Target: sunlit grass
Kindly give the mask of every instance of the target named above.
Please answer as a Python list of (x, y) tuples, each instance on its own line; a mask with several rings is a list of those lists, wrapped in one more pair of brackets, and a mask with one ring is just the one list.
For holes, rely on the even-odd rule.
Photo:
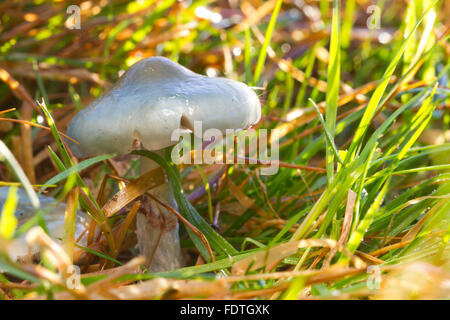
[[(2, 6), (0, 37), (0, 99), (3, 111), (0, 120), (0, 188), (7, 190), (0, 219), (0, 299), (43, 298), (239, 298), (284, 299), (449, 298), (439, 286), (450, 278), (450, 157), (449, 32), (445, 25), (445, 1), (408, 1), (407, 7), (397, 1), (384, 1), (377, 30), (369, 30), (367, 5), (356, 1), (289, 2), (278, 0), (243, 2), (229, 8), (224, 2), (166, 0), (103, 4), (85, 2), (79, 31), (64, 27), (65, 6), (61, 3), (48, 4), (43, 21), (18, 19), (18, 4), (11, 2)], [(110, 87), (129, 66), (144, 57), (164, 55), (203, 75), (209, 71), (242, 81), (255, 88), (262, 102), (263, 118), (257, 127), (271, 129), (280, 146), (280, 169), (276, 175), (261, 176), (258, 165), (175, 166), (154, 153), (140, 150), (119, 159), (111, 154), (81, 160), (72, 155), (63, 134), (72, 115)], [(188, 222), (179, 232), (187, 266), (162, 273), (148, 273), (136, 249), (134, 216), (140, 204), (139, 196), (160, 183), (159, 178), (139, 180), (140, 160), (135, 155), (146, 156), (158, 162), (169, 177), (181, 217)], [(51, 239), (34, 227), (46, 228), (47, 204), (40, 204), (38, 194), (49, 195), (66, 207), (62, 239)], [(15, 241), (26, 242), (25, 235), (41, 248), (42, 260), (12, 261), (7, 252)], [(76, 210), (84, 210), (91, 219), (85, 246), (74, 242)], [(395, 281), (400, 275), (413, 281), (417, 271), (430, 276), (433, 290), (423, 284), (414, 295)], [(18, 186), (25, 190), (36, 215), (19, 220), (20, 207), (15, 190)], [(67, 284), (72, 275), (66, 269), (73, 261), (81, 270), (80, 287), (75, 290)], [(43, 7), (30, 1), (25, 10), (30, 13), (39, 12)], [(373, 272), (380, 272), (381, 286), (373, 285)], [(217, 232), (211, 225), (218, 221)]]

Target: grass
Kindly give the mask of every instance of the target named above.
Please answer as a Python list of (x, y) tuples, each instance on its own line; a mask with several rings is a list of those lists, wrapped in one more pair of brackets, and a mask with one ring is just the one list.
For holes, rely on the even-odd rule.
[[(445, 1), (382, 1), (379, 31), (367, 28), (369, 1), (322, 1), (301, 5), (297, 2), (276, 0), (245, 2), (230, 8), (226, 2), (131, 1), (83, 2), (80, 30), (65, 27), (66, 6), (63, 2), (27, 1), (6, 3), (0, 7), (0, 115), (0, 172), (1, 188), (10, 187), (0, 218), (0, 299), (67, 298), (176, 299), (180, 298), (295, 299), (444, 299), (450, 296), (442, 285), (450, 278), (450, 166), (449, 25), (444, 12), (450, 8)], [(139, 181), (139, 159), (128, 155), (126, 162), (112, 154), (77, 160), (66, 146), (64, 133), (72, 116), (113, 84), (121, 73), (141, 58), (157, 55), (164, 55), (199, 73), (212, 72), (253, 85), (262, 100), (263, 117), (257, 127), (270, 129), (272, 144), (279, 144), (280, 170), (274, 175), (261, 176), (258, 164), (174, 166), (158, 155), (143, 151), (133, 152), (156, 160), (170, 177), (180, 214), (197, 230), (182, 227), (180, 233), (186, 267), (163, 273), (148, 273), (135, 248), (134, 217), (140, 204), (138, 196), (157, 184), (157, 177)], [(63, 239), (51, 239), (33, 226), (45, 226), (46, 207), (38, 202), (40, 192), (66, 205)], [(41, 247), (42, 261), (15, 262), (8, 257), (7, 247), (26, 236)], [(16, 220), (17, 185), (25, 190), (37, 214), (25, 223)], [(74, 230), (77, 208), (91, 217), (86, 247), (75, 244)], [(81, 270), (80, 286), (75, 289), (68, 284), (73, 275), (72, 262)], [(114, 204), (114, 197), (121, 192), (121, 205)], [(209, 223), (218, 221), (218, 232)]]

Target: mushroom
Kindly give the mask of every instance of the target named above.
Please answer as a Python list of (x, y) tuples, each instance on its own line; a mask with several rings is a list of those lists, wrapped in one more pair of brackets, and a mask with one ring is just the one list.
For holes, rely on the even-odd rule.
[[(64, 231), (65, 212), (66, 208), (65, 204), (59, 202), (55, 199), (41, 194), (39, 194), (39, 200), (41, 208), (44, 213), (43, 217), (49, 236), (53, 239), (60, 242), (63, 237)], [(38, 257), (40, 253), (37, 245), (33, 246), (29, 252), (27, 243), (25, 239), (25, 234), (23, 234), (8, 244), (7, 250), (10, 257), (13, 261), (24, 261), (30, 252), (32, 257)], [(36, 214), (36, 210), (33, 206), (28, 196), (24, 190), (19, 188), (17, 191), (18, 202), (14, 213), (19, 222), (20, 226)], [(74, 238), (78, 239), (78, 244), (85, 246), (87, 241), (85, 230), (88, 226), (88, 220), (86, 214), (81, 211), (77, 211)], [(2, 208), (8, 197), (9, 187), (0, 187), (0, 206)]]
[[(178, 64), (164, 57), (151, 57), (139, 61), (120, 77), (111, 89), (73, 117), (66, 133), (80, 144), (68, 143), (72, 151), (77, 157), (89, 157), (107, 153), (126, 154), (131, 152), (137, 139), (146, 150), (164, 154), (164, 149), (178, 143), (171, 140), (172, 132), (180, 129), (192, 132), (194, 121), (201, 121), (203, 129), (217, 129), (224, 133), (229, 129), (238, 130), (247, 128), (259, 121), (261, 114), (261, 103), (254, 91), (243, 83), (225, 78), (212, 78), (197, 74)], [(178, 222), (174, 214), (149, 198), (150, 214), (139, 211), (136, 217), (136, 230), (139, 251), (148, 259), (149, 270), (154, 272), (172, 270), (182, 266), (183, 262), (179, 241)], [(176, 209), (173, 192), (167, 183), (148, 191), (154, 196)], [(141, 158), (141, 173), (157, 168), (158, 164), (147, 158)]]

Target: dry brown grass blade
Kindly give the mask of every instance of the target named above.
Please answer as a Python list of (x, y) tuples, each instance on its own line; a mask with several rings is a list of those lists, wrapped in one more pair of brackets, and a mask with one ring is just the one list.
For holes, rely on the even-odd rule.
[(271, 0), (263, 3), (255, 9), (248, 1), (243, 1), (241, 4), (241, 9), (247, 16), (239, 24), (235, 25), (232, 29), (233, 32), (242, 32), (250, 26), (254, 26), (262, 19), (267, 15), (271, 13), (276, 4), (276, 0)]
[[(253, 275), (239, 276), (233, 276), (223, 279), (225, 281), (253, 281), (261, 279), (283, 279), (297, 277), (306, 277), (305, 286), (309, 286), (314, 284), (328, 282), (341, 279), (348, 276), (360, 274), (366, 272), (366, 268), (328, 268), (321, 270), (293, 271), (266, 273)], [(232, 298), (235, 299), (249, 299), (264, 296), (268, 296), (278, 292), (281, 292), (288, 288), (291, 282), (286, 281), (267, 289), (253, 290), (247, 290), (234, 292)]]
[(301, 116), (289, 122), (285, 123), (283, 123), (274, 128), (271, 132), (269, 140), (269, 143), (272, 144), (276, 141), (279, 141), (280, 139), (288, 134), (295, 129), (305, 124), (314, 119), (315, 119), (316, 115), (312, 113), (308, 113)]
[(47, 235), (41, 227), (33, 227), (27, 234), (26, 239), (30, 249), (33, 245), (38, 244), (44, 251), (47, 259), (60, 270), (61, 273), (65, 274), (66, 271), (71, 264), (71, 259), (60, 245), (59, 245)]
[(232, 294), (232, 299), (237, 300), (247, 300), (252, 299), (258, 297), (258, 298), (263, 297), (269, 297), (278, 296), (281, 292), (285, 290), (289, 287), (290, 283), (286, 282), (267, 288), (256, 290), (245, 290), (240, 292), (236, 292)]
[(336, 268), (329, 268), (324, 270), (324, 272), (313, 275), (307, 279), (306, 285), (311, 285), (319, 283), (324, 283), (340, 279), (350, 275), (354, 275), (366, 272), (367, 269), (364, 267), (360, 268), (342, 268), (344, 269)]
[[(106, 275), (106, 278), (98, 281), (86, 287), (83, 287), (83, 295), (78, 295), (78, 291), (70, 290), (66, 292), (60, 292), (56, 293), (54, 298), (58, 300), (64, 300), (83, 299), (91, 299), (100, 298), (104, 299), (104, 296), (99, 294), (99, 293), (122, 284), (124, 282), (112, 282), (115, 280), (124, 275), (132, 273), (140, 272), (140, 267), (143, 263), (145, 259), (140, 256), (129, 261), (126, 265), (115, 268), (93, 273), (81, 275), (84, 277), (98, 275)], [(28, 297), (28, 299), (43, 300), (47, 298), (47, 296), (42, 295), (40, 296), (34, 296)], [(41, 267), (40, 271), (47, 273), (50, 271)], [(111, 298), (112, 293), (108, 296)], [(52, 279), (55, 281), (58, 279)]]
[(280, 245), (275, 246), (266, 250), (260, 251), (234, 264), (232, 268), (232, 274), (239, 275), (243, 274), (247, 271), (253, 271), (265, 267), (266, 270), (271, 270), (283, 259), (296, 253), (300, 248), (317, 247), (338, 248), (338, 250), (346, 254), (357, 268), (364, 267), (366, 264), (359, 258), (350, 253), (345, 247), (339, 245), (335, 240), (329, 239), (304, 239), (304, 240), (288, 242)]
[(140, 196), (150, 189), (159, 186), (165, 182), (165, 176), (163, 171), (161, 168), (157, 168), (146, 173), (135, 180), (132, 181), (124, 188), (118, 192), (104, 205), (102, 209), (106, 217), (109, 217), (138, 197)]
[(38, 286), (38, 284), (19, 283), (9, 282), (8, 283), (0, 282), (0, 288), (9, 289), (14, 289), (27, 290), (31, 290)]
[(384, 261), (373, 256), (369, 254), (356, 250), (355, 253), (363, 259), (367, 261), (372, 264), (382, 264), (386, 261)]
[[(301, 132), (293, 137), (289, 139), (286, 139), (278, 145), (280, 149), (286, 146), (292, 144), (293, 142), (312, 134), (313, 133), (323, 130), (323, 128), (321, 124), (318, 125), (312, 128), (307, 129)], [(337, 116), (336, 120), (340, 120), (353, 113), (366, 107), (368, 103), (364, 103), (352, 109), (342, 113)]]
[(100, 188), (97, 195), (97, 201), (100, 205), (103, 201), (103, 198), (106, 185), (108, 181), (108, 179), (112, 179), (118, 182), (119, 188), (120, 190), (124, 188), (127, 181), (119, 176), (114, 174), (106, 174), (103, 178), (101, 184), (100, 183)]
[(112, 281), (126, 274), (140, 272), (140, 266), (144, 264), (146, 258), (139, 256), (134, 258), (124, 265), (116, 268), (112, 271), (102, 272), (96, 274), (106, 274), (107, 276), (106, 278), (96, 282), (87, 287), (87, 291), (90, 292), (94, 291), (97, 288), (104, 287), (111, 284)]
[[(350, 231), (354, 209), (356, 198), (356, 193), (351, 190), (348, 191), (346, 210), (345, 209), (344, 219), (340, 236), (338, 240), (338, 245), (345, 246)], [(324, 269), (325, 268), (329, 267), (332, 259), (335, 255), (337, 251), (337, 246), (331, 250), (331, 251), (324, 265)]]
[(120, 252), (126, 233), (131, 224), (134, 219), (137, 212), (140, 207), (141, 203), (137, 200), (133, 205), (123, 222), (121, 224), (119, 231), (115, 234), (116, 240), (117, 252)]
[[(414, 239), (410, 239), (412, 240), (407, 240), (403, 241), (390, 245), (384, 247), (374, 251), (370, 253), (369, 254), (374, 257), (382, 255), (392, 250), (405, 247), (406, 246), (411, 243)], [(441, 234), (445, 233), (445, 230), (442, 230), (437, 232), (426, 235), (426, 237), (432, 237)]]
[[(305, 238), (309, 235), (322, 224), (325, 219), (326, 216), (328, 212), (328, 210), (327, 210), (319, 216), (319, 217), (313, 224), (305, 234), (304, 236)], [(299, 227), (300, 229), (302, 226), (303, 222), (302, 223)], [(298, 229), (297, 227), (297, 229), (296, 232)]]
[(33, 13), (27, 13), (23, 18), (25, 21), (6, 32), (2, 32), (0, 36), (0, 41), (4, 43), (18, 35), (22, 35), (27, 33), (30, 30), (40, 24), (46, 21), (55, 14), (55, 9), (58, 12), (62, 12), (60, 11), (64, 9), (60, 6), (54, 6), (56, 7), (51, 7), (46, 10), (38, 15)]
[(3, 114), (14, 111), (17, 109), (15, 108), (9, 108), (11, 109), (2, 110), (0, 111), (0, 115)]
[(36, 244), (41, 247), (41, 254), (44, 254), (47, 260), (59, 270), (59, 275), (41, 266), (28, 265), (27, 267), (31, 269), (41, 277), (48, 280), (53, 283), (63, 287), (67, 290), (68, 293), (77, 298), (86, 298), (86, 292), (84, 286), (80, 284), (77, 288), (73, 288), (67, 284), (70, 282), (66, 280), (71, 276), (70, 269), (72, 265), (72, 261), (63, 248), (47, 235), (41, 227), (34, 227), (29, 230), (26, 236), (26, 240), (30, 248)]
[[(308, 267), (308, 270), (313, 270), (326, 255), (330, 250), (329, 248), (323, 248), (316, 250), (317, 256), (313, 261)], [(311, 254), (310, 255), (309, 253), (308, 258), (311, 258)]]
[[(297, 113), (300, 115), (291, 120), (278, 125), (273, 131), (271, 135), (270, 143), (280, 139), (288, 134), (296, 128), (308, 123), (317, 117), (317, 112), (311, 111), (304, 113), (302, 109), (293, 109), (290, 113)], [(373, 81), (353, 90), (351, 93), (341, 95), (338, 99), (338, 106), (340, 107), (356, 99), (360, 103), (368, 100), (364, 95), (377, 87), (379, 81)], [(367, 105), (364, 103), (338, 116), (337, 119), (341, 119), (351, 113), (363, 108)], [(316, 131), (320, 129), (322, 125), (320, 125), (315, 128), (309, 130), (310, 132), (300, 134), (293, 139), (297, 139), (305, 135)], [(318, 104), (319, 110), (323, 113), (325, 109), (325, 101), (323, 101)], [(396, 81), (396, 77), (392, 76), (389, 83), (393, 83)], [(280, 146), (286, 145), (289, 141), (280, 144)]]
[(288, 271), (280, 271), (268, 273), (263, 273), (243, 275), (233, 275), (225, 278), (221, 278), (222, 281), (227, 282), (253, 281), (263, 280), (267, 280), (271, 279), (274, 280), (285, 279), (303, 276), (308, 278), (309, 277), (322, 275), (323, 279), (325, 274), (328, 274), (327, 278), (332, 278), (329, 276), (332, 272), (333, 274), (340, 273), (351, 273), (359, 271), (366, 271), (366, 268), (352, 268), (346, 267), (344, 268), (335, 267), (331, 268), (316, 270)]
[[(25, 125), (34, 126), (38, 128), (46, 130), (50, 132), (51, 132), (51, 129), (48, 127), (34, 123), (30, 121), (17, 119), (7, 118), (0, 118), (0, 121), (5, 121), (19, 123)], [(59, 131), (58, 132), (59, 134), (64, 137), (68, 139), (77, 144), (79, 144), (79, 142), (70, 137)]]
[[(280, 230), (284, 228), (287, 223), (287, 220), (281, 218), (268, 220), (263, 219), (259, 219), (255, 217), (253, 217), (244, 225), (249, 228), (247, 229), (254, 230), (256, 229), (261, 232), (268, 227), (274, 227)], [(298, 227), (298, 224), (294, 224), (289, 231), (294, 232), (296, 227)]]
[[(25, 124), (21, 129), (21, 138), (22, 146), (21, 144), (22, 156), (22, 165), (27, 176), (31, 183), (34, 184), (36, 183), (35, 169), (33, 165), (33, 145), (32, 147), (33, 140), (32, 136), (31, 127)], [(32, 117), (32, 109), (31, 105), (27, 102), (23, 101), (21, 109), (21, 115), (25, 121), (29, 121)]]
[[(154, 185), (149, 187), (145, 187), (145, 183), (149, 181), (153, 184), (155, 182), (148, 178), (150, 177), (154, 177), (155, 173), (160, 175), (161, 180), (165, 178), (161, 170), (161, 168), (157, 168), (143, 175), (139, 178), (130, 183), (123, 188), (119, 193), (124, 190), (138, 180), (140, 179), (138, 187), (141, 186), (141, 190), (144, 190), (148, 196), (175, 215), (184, 224), (198, 236), (199, 236), (205, 245), (210, 256), (212, 261), (216, 261), (208, 241), (204, 235), (194, 226), (187, 220), (177, 211), (162, 201), (155, 197), (150, 193), (145, 191), (158, 185)], [(116, 238), (115, 242), (117, 247), (118, 240), (120, 240), (119, 245), (116, 250), (116, 255), (119, 252), (120, 244), (123, 240), (125, 233), (128, 228), (138, 209), (141, 203), (136, 202), (133, 207), (129, 213), (125, 222), (116, 233)], [(129, 201), (127, 201), (131, 198), (127, 198), (123, 201), (119, 201), (119, 203), (124, 203), (126, 204), (116, 210), (120, 210), (124, 206), (133, 200), (138, 197), (135, 197)], [(128, 182), (127, 180), (119, 177), (109, 175), (113, 178), (118, 180), (122, 182)], [(95, 223), (96, 222), (92, 221), (90, 227), (95, 228)], [(133, 195), (139, 194), (138, 196), (143, 195), (138, 192)], [(137, 187), (135, 185), (133, 188)]]
[[(155, 299), (181, 299), (197, 297), (209, 297), (213, 295), (222, 298), (226, 297), (229, 293), (228, 285), (224, 282), (219, 280), (215, 281), (195, 280), (177, 280), (162, 278), (155, 278), (157, 279), (148, 280), (137, 284), (119, 287), (108, 291), (120, 299), (134, 300)], [(102, 299), (103, 297), (97, 293), (91, 296), (94, 299)]]
[(178, 25), (175, 27), (163, 33), (158, 30), (158, 32), (150, 33), (140, 44), (136, 45), (136, 49), (146, 49), (154, 47), (161, 43), (165, 43), (174, 39), (180, 39), (189, 36), (191, 31), (197, 27), (197, 21), (192, 21), (182, 25)]
[(279, 58), (276, 55), (272, 56), (269, 53), (269, 57), (270, 57), (277, 63), (279, 68), (287, 73), (291, 74), (293, 78), (300, 82), (307, 82), (309, 86), (317, 88), (320, 92), (326, 92), (327, 88), (327, 84), (326, 82), (313, 77), (306, 78), (304, 72), (294, 66), (290, 60)]
[[(276, 53), (269, 44), (267, 49), (268, 56), (277, 63), (278, 67), (283, 71), (291, 74), (293, 78), (300, 82), (307, 82), (310, 87), (315, 87), (322, 92), (326, 92), (327, 88), (327, 84), (326, 82), (313, 77), (306, 78), (305, 73), (294, 66), (293, 66), (291, 61), (277, 57)], [(260, 43), (263, 44), (265, 36), (254, 26), (252, 26), (252, 30), (255, 35)]]
[(0, 68), (0, 80), (4, 82), (8, 85), (11, 90), (12, 93), (20, 100), (27, 103), (34, 108), (37, 112), (43, 116), (44, 116), (43, 111), (36, 105), (34, 101), (26, 90), (16, 79), (12, 77), (8, 71), (1, 67)]
[[(143, 256), (139, 256), (134, 258), (128, 262), (124, 265), (107, 269), (100, 270), (98, 271), (93, 271), (85, 273), (81, 275), (81, 278), (86, 278), (94, 276), (101, 276), (101, 275), (105, 276), (116, 275), (114, 274), (120, 273), (121, 275), (129, 273), (133, 274), (137, 274), (142, 272), (141, 266), (145, 261), (143, 260), (145, 260)], [(104, 282), (107, 283), (108, 281)]]
[[(160, 168), (152, 170), (132, 182), (127, 184), (120, 192), (126, 190), (128, 186), (141, 179), (138, 186), (143, 186), (141, 190), (145, 190), (146, 195), (148, 196), (172, 213), (188, 228), (198, 236), (199, 236), (207, 249), (212, 261), (216, 261), (214, 255), (208, 241), (204, 235), (193, 225), (187, 220), (176, 210), (162, 201), (157, 198), (147, 191), (152, 188), (157, 186), (157, 185), (146, 187), (145, 183), (149, 182), (153, 183), (149, 176), (154, 178), (155, 174), (160, 176), (158, 177), (164, 179), (164, 175)], [(130, 216), (131, 212), (135, 209), (132, 215), (133, 219), (136, 212), (139, 207), (135, 203), (132, 209), (127, 217), (127, 220)], [(128, 182), (127, 180), (119, 177), (111, 176), (113, 178), (118, 180), (122, 182)], [(125, 205), (129, 203), (127, 198), (124, 200), (126, 203)], [(143, 195), (138, 192), (133, 195), (139, 194), (138, 196)], [(127, 230), (129, 223), (128, 225), (123, 232)], [(156, 252), (157, 245), (154, 252)], [(135, 198), (131, 199), (130, 202)], [(121, 208), (116, 209), (120, 210)], [(162, 228), (161, 233), (162, 235)], [(158, 242), (159, 245), (159, 239)]]
[(268, 164), (266, 161), (262, 161), (255, 158), (247, 157), (237, 156), (238, 159), (244, 160), (249, 163), (253, 163), (261, 165), (273, 166), (277, 166), (285, 168), (298, 169), (302, 170), (309, 171), (324, 173), (326, 172), (326, 169), (318, 167), (307, 166), (292, 164), (281, 161), (270, 161)]
[[(91, 82), (103, 87), (110, 85), (104, 82), (97, 73), (93, 73), (86, 69), (66, 69), (51, 67), (47, 64), (43, 63), (39, 63), (39, 76), (44, 79), (52, 80), (56, 81), (67, 82), (74, 84), (82, 82)], [(9, 68), (10, 73), (15, 75), (19, 75), (23, 77), (34, 79), (36, 78), (36, 74), (31, 65), (20, 65), (20, 66)]]
[(245, 209), (251, 208), (260, 216), (264, 218), (269, 219), (271, 218), (269, 214), (264, 210), (257, 205), (256, 206), (255, 201), (246, 196), (244, 192), (229, 179), (227, 181), (227, 185), (231, 194), (232, 194)]

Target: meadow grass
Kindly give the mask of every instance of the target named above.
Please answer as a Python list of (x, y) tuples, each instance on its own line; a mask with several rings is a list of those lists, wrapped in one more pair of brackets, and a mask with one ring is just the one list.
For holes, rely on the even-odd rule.
[[(444, 0), (408, 1), (406, 8), (399, 1), (382, 1), (369, 11), (370, 1), (287, 1), (277, 0), (230, 3), (209, 1), (178, 2), (169, 0), (82, 2), (80, 29), (69, 29), (64, 23), (68, 16), (65, 2), (28, 1), (5, 3), (0, 7), (0, 99), (4, 118), (0, 118), (1, 187), (11, 187), (0, 218), (0, 299), (42, 298), (181, 298), (300, 299), (449, 298), (449, 291), (440, 286), (450, 278), (450, 148), (449, 25), (446, 15), (450, 7)], [(121, 72), (143, 57), (164, 55), (201, 74), (211, 73), (245, 82), (259, 93), (264, 114), (257, 128), (269, 128), (280, 149), (280, 168), (276, 175), (261, 175), (258, 164), (177, 166), (154, 153), (138, 149), (124, 159), (112, 154), (77, 160), (66, 145), (65, 129), (73, 114), (109, 88)], [(139, 202), (134, 201), (106, 213), (105, 207), (127, 181), (137, 181), (140, 161), (135, 155), (148, 157), (160, 164), (170, 179), (180, 214), (193, 226), (180, 229), (186, 268), (153, 274), (142, 265), (135, 248), (134, 218)], [(38, 193), (49, 195), (66, 204), (64, 235), (59, 245), (33, 229), (37, 225), (44, 227)], [(6, 251), (12, 241), (30, 230), (43, 251), (42, 261), (11, 261)], [(25, 190), (37, 214), (26, 223), (19, 224), (15, 215), (18, 185)], [(91, 216), (88, 246), (75, 245), (74, 232), (77, 208)], [(68, 283), (73, 275), (63, 270), (75, 262), (81, 267), (81, 288), (73, 289)], [(120, 290), (129, 286), (148, 287), (136, 296)], [(155, 186), (151, 181), (141, 185), (140, 194)], [(428, 276), (428, 285), (417, 278)], [(163, 287), (155, 278), (166, 279)], [(180, 278), (189, 280), (180, 287)], [(216, 220), (218, 231), (211, 226)], [(92, 236), (97, 229), (101, 236)]]

